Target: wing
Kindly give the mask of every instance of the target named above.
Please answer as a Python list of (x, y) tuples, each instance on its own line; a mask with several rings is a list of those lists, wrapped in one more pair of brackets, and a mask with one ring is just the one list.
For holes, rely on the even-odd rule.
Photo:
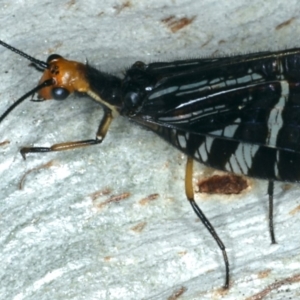
[(207, 165), (217, 169), (259, 178), (294, 182), (300, 180), (300, 49), (294, 49), (280, 52), (259, 53), (243, 56), (206, 60), (200, 60), (198, 66), (196, 60), (168, 63), (149, 64), (145, 70), (147, 76), (156, 78), (155, 84), (148, 86), (142, 103), (131, 116), (133, 120), (151, 129), (180, 150)]
[(300, 49), (294, 49), (280, 52), (259, 53), (242, 56), (213, 59), (196, 60), (168, 63), (155, 63), (147, 66), (146, 72), (158, 78), (154, 86), (145, 96), (141, 106), (136, 112), (135, 119), (143, 119), (144, 121), (200, 135), (206, 135), (223, 139), (298, 152), (300, 151)]

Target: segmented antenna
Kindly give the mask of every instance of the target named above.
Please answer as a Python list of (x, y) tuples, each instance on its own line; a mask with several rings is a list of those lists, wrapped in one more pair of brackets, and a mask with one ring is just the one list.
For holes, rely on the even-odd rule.
[(20, 104), (27, 98), (32, 95), (36, 92), (45, 87), (48, 86), (52, 85), (53, 83), (52, 79), (48, 79), (36, 87), (32, 89), (32, 90), (28, 92), (20, 98), (7, 109), (0, 117), (0, 124), (8, 114), (16, 107)]
[(36, 65), (44, 69), (48, 68), (48, 64), (47, 63), (34, 58), (27, 54), (7, 44), (1, 40), (0, 41), (0, 45), (1, 45), (14, 52), (23, 57), (27, 59)]

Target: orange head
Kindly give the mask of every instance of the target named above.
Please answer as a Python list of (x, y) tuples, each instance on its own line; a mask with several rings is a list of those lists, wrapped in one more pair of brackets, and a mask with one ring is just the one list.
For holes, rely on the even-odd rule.
[(44, 87), (38, 91), (39, 97), (46, 100), (47, 99), (64, 100), (67, 96), (75, 91), (80, 92), (87, 92), (89, 89), (89, 84), (86, 78), (86, 66), (83, 64), (78, 62), (67, 60), (57, 54), (53, 54), (48, 57), (47, 62), (48, 66), (45, 70), (39, 82), (39, 85), (47, 80), (52, 79), (52, 85)]

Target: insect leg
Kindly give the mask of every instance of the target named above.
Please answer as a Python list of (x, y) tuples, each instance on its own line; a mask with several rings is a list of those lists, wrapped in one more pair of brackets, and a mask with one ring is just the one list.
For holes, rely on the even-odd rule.
[(55, 144), (49, 147), (27, 147), (21, 148), (20, 152), (24, 159), (26, 159), (26, 154), (31, 153), (39, 153), (46, 152), (61, 151), (73, 149), (97, 144), (100, 144), (104, 139), (111, 123), (113, 118), (111, 110), (106, 110), (104, 111), (104, 115), (101, 121), (97, 131), (96, 138), (94, 139), (85, 140), (68, 142), (63, 143)]
[(274, 244), (276, 243), (274, 231), (273, 218), (273, 199), (274, 185), (274, 181), (270, 180), (269, 179), (268, 186), (269, 204), (269, 228), (271, 239), (272, 244)]
[(229, 285), (229, 264), (227, 255), (225, 247), (215, 230), (211, 224), (202, 211), (196, 203), (194, 199), (194, 194), (192, 182), (193, 168), (193, 159), (189, 156), (188, 155), (186, 167), (185, 186), (186, 195), (194, 211), (204, 225), (213, 237), (217, 243), (222, 252), (225, 265), (225, 283), (224, 288), (228, 289)]

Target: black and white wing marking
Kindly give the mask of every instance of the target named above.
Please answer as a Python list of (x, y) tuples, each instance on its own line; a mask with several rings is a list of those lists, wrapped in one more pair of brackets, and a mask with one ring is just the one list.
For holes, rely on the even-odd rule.
[[(223, 170), (255, 177), (278, 180), (295, 181), (300, 180), (299, 164), (300, 160), (300, 55), (299, 48), (288, 51), (252, 54), (248, 56), (229, 57), (205, 62), (199, 67), (193, 68), (182, 67), (178, 72), (170, 67), (166, 75), (161, 77), (153, 90), (149, 92), (137, 114), (135, 120), (151, 128), (181, 150), (207, 165)], [(153, 71), (149, 64), (149, 73)]]

